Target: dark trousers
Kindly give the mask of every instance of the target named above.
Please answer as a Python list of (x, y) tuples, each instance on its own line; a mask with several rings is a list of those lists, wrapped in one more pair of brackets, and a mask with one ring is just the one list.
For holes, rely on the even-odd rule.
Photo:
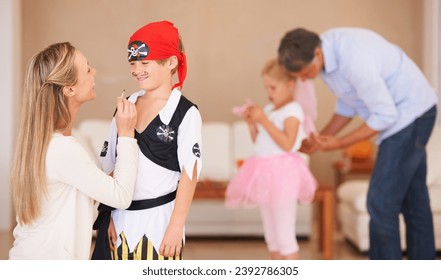
[(431, 134), (436, 118), (437, 108), (434, 106), (411, 124), (402, 130), (382, 141), (379, 147), (376, 163), (371, 178), (367, 200), (367, 206), (370, 217), (369, 231), (370, 239), (370, 246), (369, 255), (370, 259), (402, 259), (402, 252), (400, 244), (399, 213), (403, 214), (406, 226), (406, 240), (408, 259), (436, 259), (434, 240), (434, 231), (430, 203), (426, 181), (427, 165), (426, 145)]

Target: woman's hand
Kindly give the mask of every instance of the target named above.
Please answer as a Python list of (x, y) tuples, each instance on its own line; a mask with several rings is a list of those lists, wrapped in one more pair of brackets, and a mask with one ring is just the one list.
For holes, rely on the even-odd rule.
[(134, 137), (134, 132), (137, 120), (137, 113), (136, 109), (135, 104), (122, 97), (117, 97), (117, 110), (115, 118), (119, 136)]

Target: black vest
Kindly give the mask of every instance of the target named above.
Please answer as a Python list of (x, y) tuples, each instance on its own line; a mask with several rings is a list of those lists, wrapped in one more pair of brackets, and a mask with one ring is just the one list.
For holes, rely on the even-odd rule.
[(177, 140), (179, 127), (188, 110), (193, 106), (198, 107), (183, 96), (181, 96), (175, 111), (168, 125), (164, 124), (161, 120), (159, 114), (152, 120), (143, 132), (139, 133), (135, 130), (135, 137), (138, 141), (138, 145), (142, 153), (151, 161), (161, 166), (170, 170), (180, 172), (180, 169), (177, 152), (178, 146)]

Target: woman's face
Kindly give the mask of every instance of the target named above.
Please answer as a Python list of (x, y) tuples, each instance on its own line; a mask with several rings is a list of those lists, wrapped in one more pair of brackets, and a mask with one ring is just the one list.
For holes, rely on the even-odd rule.
[(264, 86), (267, 92), (269, 101), (274, 104), (276, 109), (281, 107), (293, 100), (293, 94), (295, 82), (292, 80), (283, 81), (275, 79), (268, 75), (264, 75), (262, 76)]
[(167, 66), (168, 62), (164, 64), (160, 64), (154, 60), (144, 60), (142, 61), (133, 61), (129, 62), (130, 68), (130, 72), (135, 81), (137, 81), (140, 88), (147, 91), (151, 91), (157, 88), (162, 86), (166, 83), (171, 86), (171, 72), (170, 67)]
[(75, 93), (72, 97), (79, 103), (81, 104), (88, 101), (96, 98), (96, 94), (94, 89), (95, 85), (95, 81), (94, 79), (96, 74), (96, 70), (90, 66), (86, 58), (80, 51), (76, 50), (75, 55), (74, 63), (77, 70), (78, 79), (76, 84), (71, 87)]

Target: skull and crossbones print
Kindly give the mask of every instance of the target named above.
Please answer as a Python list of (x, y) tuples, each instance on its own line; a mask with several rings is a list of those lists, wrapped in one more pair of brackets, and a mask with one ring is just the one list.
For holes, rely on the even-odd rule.
[(167, 143), (173, 141), (175, 136), (175, 132), (171, 126), (167, 125), (162, 125), (158, 127), (156, 131), (157, 137), (162, 141)]
[(144, 43), (140, 41), (134, 41), (130, 43), (128, 50), (128, 59), (129, 61), (138, 60), (143, 60), (148, 55), (149, 51), (149, 50), (148, 46)]

